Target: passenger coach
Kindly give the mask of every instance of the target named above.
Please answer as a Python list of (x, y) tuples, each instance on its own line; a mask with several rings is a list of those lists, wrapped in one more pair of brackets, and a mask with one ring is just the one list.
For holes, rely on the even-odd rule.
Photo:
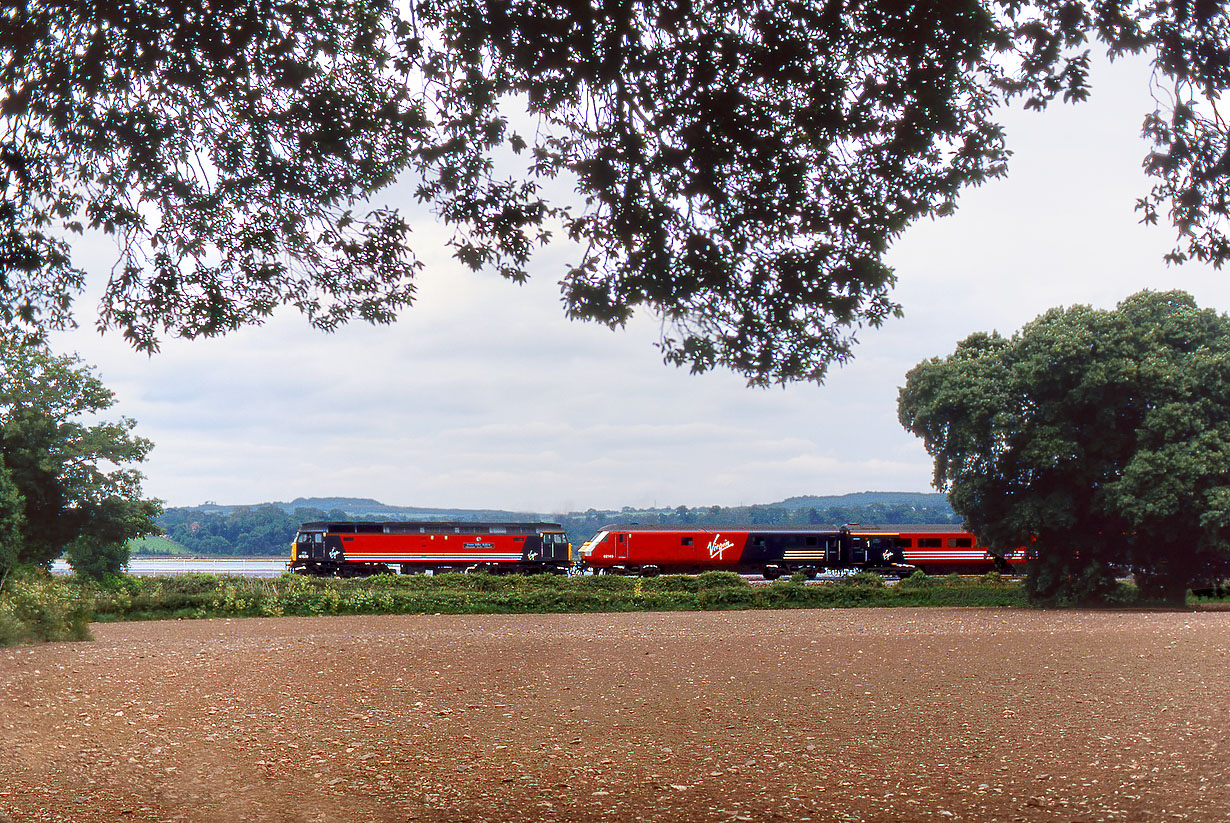
[(853, 533), (866, 539), (874, 551), (890, 547), (900, 550), (906, 562), (920, 569), (928, 575), (965, 574), (981, 574), (993, 571), (1022, 575), (1027, 561), (1026, 550), (1020, 547), (999, 556), (980, 543), (973, 533), (946, 529), (942, 526), (913, 526), (906, 530), (869, 530), (855, 529)]
[(612, 525), (606, 527), (583, 545), (580, 551), (581, 563), (597, 572), (650, 576), (667, 573), (698, 573), (711, 570), (727, 570), (745, 574), (760, 574), (770, 579), (797, 572), (813, 577), (822, 571), (840, 569), (865, 570), (892, 576), (908, 576), (915, 568), (906, 562), (900, 548), (891, 541), (881, 541), (873, 545), (869, 538), (845, 528), (793, 526), (713, 526), (705, 527)]
[(298, 573), (328, 576), (360, 576), (378, 573), (391, 573), (395, 567), (403, 573), (482, 571), (494, 573), (566, 572), (572, 561), (570, 544), (561, 525), (554, 523), (536, 522), (532, 523), (416, 522), (312, 522), (301, 525), (293, 543), (290, 569)]

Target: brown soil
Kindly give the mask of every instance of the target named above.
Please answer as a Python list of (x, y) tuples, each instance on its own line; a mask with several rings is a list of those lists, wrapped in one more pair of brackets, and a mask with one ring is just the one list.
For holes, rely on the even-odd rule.
[(0, 821), (523, 821), (1226, 821), (1230, 810), (1230, 613), (1116, 613), (901, 609), (714, 613), (262, 619), (96, 625), (96, 642), (0, 649)]

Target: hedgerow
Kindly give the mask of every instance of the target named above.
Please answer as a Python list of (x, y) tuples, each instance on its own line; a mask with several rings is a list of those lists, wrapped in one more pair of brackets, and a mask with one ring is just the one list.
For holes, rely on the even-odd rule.
[(68, 582), (56, 580), (45, 574), (30, 573), (10, 575), (0, 593), (0, 646), (42, 641), (82, 640), (91, 638), (88, 626), (92, 613), (88, 592), (81, 587)]
[[(935, 578), (917, 574), (891, 587), (875, 574), (857, 573), (815, 586), (800, 574), (755, 587), (734, 572), (707, 572), (696, 576), (673, 575), (650, 578), (599, 576), (450, 574), (438, 575), (380, 575), (359, 579), (321, 579), (289, 574), (273, 579), (216, 576), (144, 577), (110, 576), (100, 582), (71, 578), (57, 581), (45, 575), (10, 578), (0, 596), (0, 645), (47, 640), (88, 638), (87, 621), (193, 618), (400, 614), (493, 614), (931, 606), (1027, 607), (1023, 586), (993, 573), (979, 579)], [(1133, 605), (1135, 589), (1124, 586), (1121, 605)]]
[(178, 578), (129, 578), (124, 584), (91, 588), (94, 615), (101, 620), (215, 617), (444, 613), (538, 613), (709, 610), (784, 608), (829, 608), (859, 606), (974, 605), (1025, 606), (1019, 584), (994, 581), (959, 581), (940, 584), (888, 586), (876, 575), (855, 574), (826, 585), (807, 585), (801, 576), (758, 587), (731, 572), (709, 572), (696, 576), (675, 575), (652, 578), (609, 576), (566, 577), (561, 575), (499, 576), (482, 574), (382, 575), (350, 580), (320, 579), (291, 575), (270, 579), (197, 576)]

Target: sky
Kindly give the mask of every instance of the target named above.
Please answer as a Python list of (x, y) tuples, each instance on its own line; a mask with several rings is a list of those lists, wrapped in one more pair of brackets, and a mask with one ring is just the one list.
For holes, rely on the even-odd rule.
[[(923, 359), (950, 354), (957, 342), (976, 331), (1012, 333), (1050, 307), (1080, 303), (1106, 309), (1141, 289), (1187, 289), (1203, 307), (1230, 310), (1230, 286), (1224, 274), (1199, 265), (1168, 267), (1161, 258), (1174, 244), (1171, 228), (1140, 226), (1133, 205), (1150, 187), (1139, 167), (1148, 147), (1139, 137), (1141, 119), (1152, 107), (1144, 63), (1120, 63), (1095, 69), (1092, 100), (1039, 113), (1010, 111), (1003, 116), (1013, 157), (1008, 177), (965, 192), (955, 216), (912, 226), (889, 253), (899, 279), (893, 294), (906, 316), (860, 333), (854, 361), (831, 371), (825, 383), (755, 390), (729, 371), (695, 375), (660, 361), (655, 317), (638, 317), (621, 332), (564, 318), (557, 282), (573, 254), (564, 246), (538, 254), (527, 286), (465, 270), (432, 244), (447, 233), (426, 219), (416, 227), (417, 251), (427, 264), (419, 280), (418, 302), (392, 326), (353, 324), (331, 335), (314, 331), (293, 311), (220, 339), (166, 342), (154, 357), (132, 352), (116, 332), (102, 337), (93, 329), (93, 298), (78, 300), (78, 330), (54, 336), (56, 350), (77, 352), (118, 395), (109, 417), (128, 416), (156, 446), (144, 466), (146, 494), (174, 506), (256, 503), (331, 496), (374, 498), (390, 505), (500, 509), (544, 513), (632, 507), (747, 505), (792, 497), (866, 491), (931, 491), (932, 460), (896, 419), (896, 397), (908, 370)], [(97, 286), (116, 254), (108, 241), (86, 238), (74, 252)]]

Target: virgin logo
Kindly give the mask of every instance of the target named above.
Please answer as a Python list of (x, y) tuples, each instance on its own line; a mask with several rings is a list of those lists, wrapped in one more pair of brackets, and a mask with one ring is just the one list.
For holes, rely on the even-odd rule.
[(716, 534), (707, 547), (710, 559), (717, 558), (721, 558), (722, 553), (726, 550), (734, 547), (733, 541), (727, 540), (720, 540), (720, 534)]

